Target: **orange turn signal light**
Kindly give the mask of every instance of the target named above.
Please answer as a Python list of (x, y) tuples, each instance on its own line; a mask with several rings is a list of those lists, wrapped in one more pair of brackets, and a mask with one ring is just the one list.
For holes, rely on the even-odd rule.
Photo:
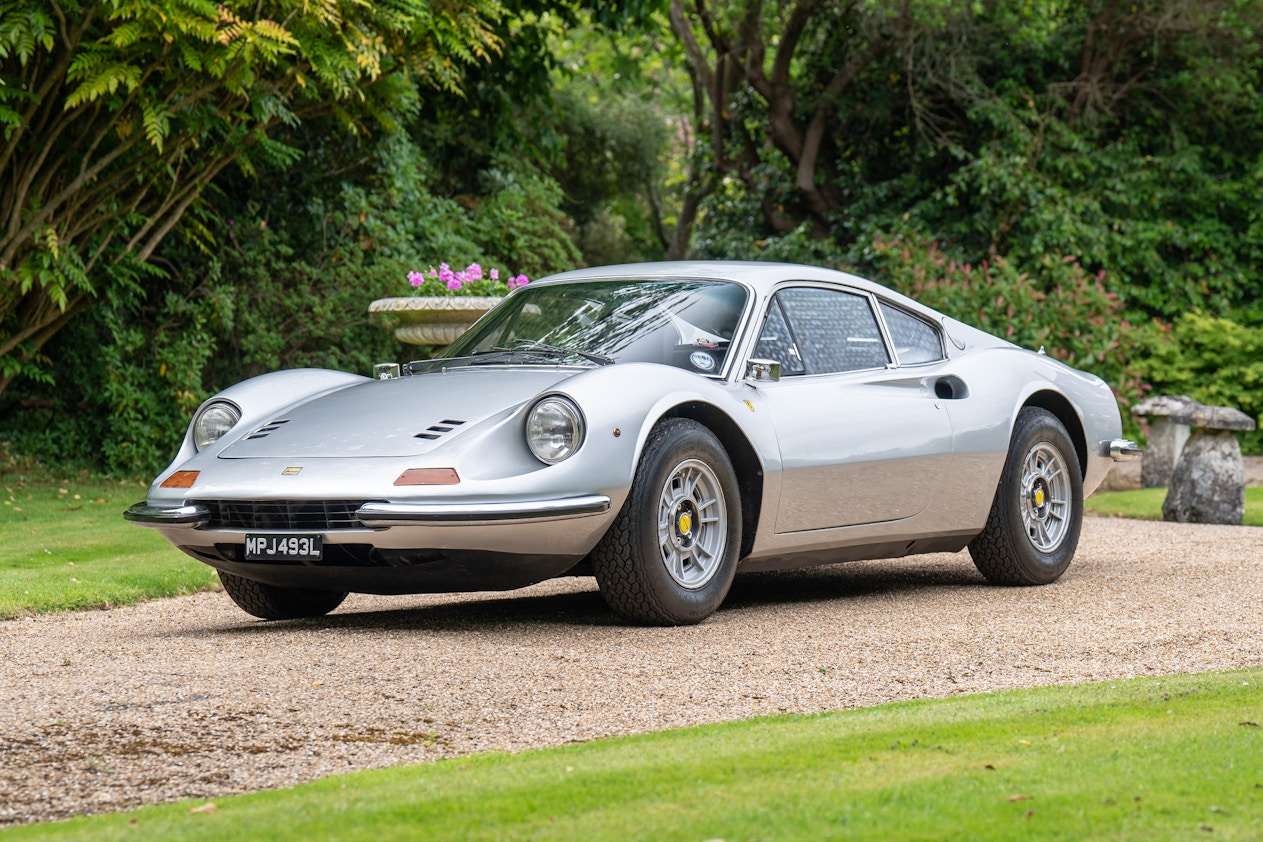
[(460, 483), (460, 479), (454, 468), (418, 468), (405, 470), (394, 482), (394, 486), (437, 485), (452, 485)]
[(200, 473), (199, 471), (177, 471), (164, 480), (160, 485), (161, 488), (189, 488), (193, 486)]

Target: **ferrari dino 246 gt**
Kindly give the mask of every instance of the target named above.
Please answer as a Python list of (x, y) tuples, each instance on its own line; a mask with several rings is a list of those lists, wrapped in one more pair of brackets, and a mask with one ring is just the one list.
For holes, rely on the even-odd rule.
[(1119, 410), (1110, 388), (1098, 378), (979, 331), (872, 282), (839, 272), (788, 264), (682, 262), (589, 269), (561, 274), (517, 289), (433, 361), (378, 365), (375, 378), (328, 370), (288, 370), (252, 378), (211, 397), (198, 409), (176, 458), (125, 517), (158, 530), (181, 551), (216, 568), (228, 595), (247, 612), (268, 619), (319, 616), (336, 608), (349, 592), (392, 594), (514, 589), (559, 576), (592, 575), (613, 611), (636, 623), (698, 623), (720, 607), (736, 573), (968, 549), (977, 567), (992, 582), (1014, 585), (1050, 584), (1067, 569), (1078, 543), (1084, 497), (1102, 481), (1112, 464), (1139, 453), (1121, 434)]

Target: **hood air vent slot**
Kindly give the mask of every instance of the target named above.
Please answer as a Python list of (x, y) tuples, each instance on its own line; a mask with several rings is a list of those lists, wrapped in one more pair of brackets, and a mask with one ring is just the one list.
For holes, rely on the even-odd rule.
[(440, 438), (445, 434), (462, 425), (467, 422), (461, 420), (445, 419), (437, 423), (430, 425), (425, 431), (415, 434), (415, 438), (430, 440), (436, 440)]
[(264, 438), (281, 427), (283, 425), (288, 423), (290, 419), (275, 420), (261, 427), (253, 433), (245, 438), (249, 440)]

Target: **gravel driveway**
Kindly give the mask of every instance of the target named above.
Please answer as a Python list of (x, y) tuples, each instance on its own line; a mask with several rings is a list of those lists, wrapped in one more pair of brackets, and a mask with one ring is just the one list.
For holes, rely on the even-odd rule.
[(108, 811), (190, 796), (208, 797), (296, 783), (331, 774), (487, 750), (514, 750), (783, 711), (806, 712), (1015, 687), (1263, 665), (1263, 529), (1087, 519), (1077, 559), (1061, 582), (1045, 588), (1013, 589), (986, 586), (965, 553), (739, 577), (724, 609), (699, 627), (663, 629), (620, 626), (602, 604), (591, 580), (558, 580), (515, 593), (393, 598), (354, 596), (323, 621), (255, 622), (219, 593), (159, 601), (130, 608), (0, 621), (0, 826)]

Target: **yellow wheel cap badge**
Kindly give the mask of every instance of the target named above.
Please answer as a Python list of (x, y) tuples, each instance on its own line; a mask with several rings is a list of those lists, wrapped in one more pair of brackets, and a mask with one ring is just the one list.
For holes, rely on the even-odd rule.
[(678, 523), (678, 526), (680, 533), (685, 535), (690, 534), (692, 522), (690, 514), (686, 512), (680, 515)]
[(1046, 497), (1044, 490), (1041, 487), (1035, 490), (1034, 500), (1035, 506), (1042, 508), (1045, 503)]

